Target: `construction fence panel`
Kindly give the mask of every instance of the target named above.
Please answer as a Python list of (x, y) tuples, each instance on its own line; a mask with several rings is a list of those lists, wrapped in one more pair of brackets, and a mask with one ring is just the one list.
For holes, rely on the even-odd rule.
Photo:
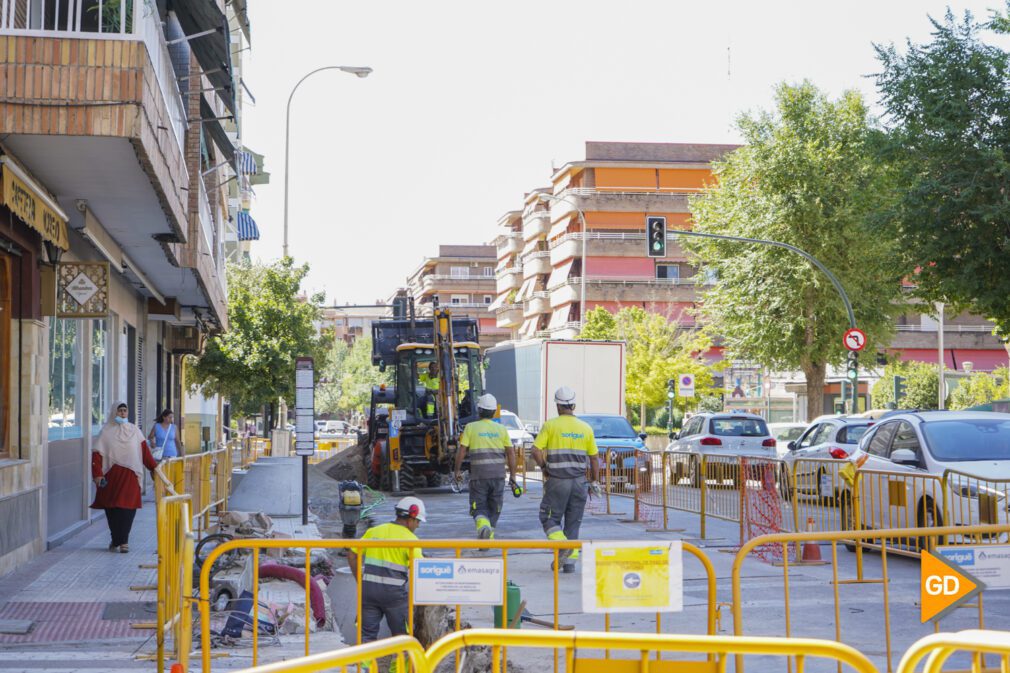
[[(577, 540), (562, 541), (540, 540), (427, 540), (261, 539), (244, 538), (223, 542), (208, 553), (201, 566), (199, 580), (199, 597), (209, 596), (211, 575), (216, 560), (226, 554), (251, 553), (253, 595), (251, 605), (258, 606), (259, 568), (260, 554), (266, 550), (303, 550), (305, 561), (305, 606), (312, 606), (311, 551), (320, 549), (343, 550), (354, 553), (351, 571), (355, 577), (362, 577), (363, 551), (370, 548), (417, 548), (423, 550), (426, 558), (461, 558), (464, 551), (485, 549), (500, 553), (503, 570), (503, 602), (500, 614), (508, 616), (509, 552), (520, 550), (543, 550), (552, 556), (553, 591), (551, 596), (530, 596), (530, 611), (542, 614), (549, 612), (553, 615), (547, 621), (556, 630), (561, 626), (562, 607), (559, 593), (559, 554), (565, 550), (580, 550), (583, 544)], [(682, 547), (685, 556), (693, 556), (701, 565), (705, 575), (706, 595), (704, 629), (710, 635), (717, 631), (716, 573), (710, 559), (696, 546), (683, 542)], [(211, 601), (202, 599), (199, 603), (200, 617), (200, 647), (204, 673), (211, 672)], [(414, 608), (413, 584), (409, 583), (408, 601), (409, 631), (413, 632)], [(252, 628), (252, 658), (254, 666), (259, 660), (258, 628)], [(455, 617), (452, 622), (459, 629), (462, 605), (454, 605)], [(601, 619), (605, 631), (613, 629), (610, 613)], [(310, 629), (305, 629), (305, 655), (310, 656)], [(361, 614), (361, 593), (359, 584), (356, 593), (356, 614)], [(662, 632), (662, 614), (655, 613), (656, 633)], [(357, 642), (361, 643), (361, 624), (359, 619), (357, 626)]]
[(787, 496), (791, 503), (794, 517), (794, 530), (804, 532), (845, 530), (842, 518), (841, 503), (851, 489), (842, 474), (843, 468), (851, 463), (843, 459), (798, 459), (792, 462), (791, 482), (787, 488)]
[[(876, 653), (884, 658), (887, 673), (893, 672), (894, 637), (892, 633), (893, 618), (890, 597), (892, 581), (887, 560), (895, 552), (904, 554), (907, 541), (960, 534), (971, 536), (992, 534), (1002, 530), (996, 526), (975, 526), (966, 528), (946, 526), (938, 528), (916, 528), (799, 533), (784, 533), (762, 536), (746, 541), (735, 555), (732, 568), (732, 608), (735, 635), (780, 635), (791, 638), (803, 637), (815, 628), (820, 635), (826, 622), (833, 626), (835, 639), (855, 638), (852, 629), (866, 620), (871, 611), (853, 601), (873, 602), (879, 600), (879, 611), (874, 611), (874, 619), (882, 617), (882, 629), (861, 630), (856, 643), (862, 651)], [(771, 546), (779, 546), (781, 563), (781, 608), (773, 611), (763, 608), (745, 615), (744, 609), (749, 599), (742, 572), (745, 560)], [(789, 551), (823, 543), (829, 544), (831, 582), (804, 582), (799, 590), (790, 591), (790, 580), (795, 581), (796, 563), (801, 561), (799, 553), (794, 558)], [(899, 606), (905, 618), (900, 618), (902, 638), (918, 638), (933, 630), (934, 626), (907, 619), (908, 609), (918, 609), (903, 602)], [(879, 563), (873, 563), (875, 573), (878, 567), (880, 576), (869, 578), (864, 570), (862, 550), (872, 543), (879, 551)], [(840, 544), (856, 552), (855, 574), (846, 573), (839, 563)], [(795, 619), (793, 604), (797, 600), (806, 606), (818, 605), (817, 619)], [(984, 626), (984, 606), (980, 596), (973, 608), (977, 609), (979, 627)], [(866, 633), (879, 633), (879, 640), (866, 640)], [(773, 598), (772, 593), (762, 593), (762, 603)], [(770, 592), (775, 587), (764, 587), (763, 592)], [(736, 671), (743, 673), (739, 664)]]
[[(930, 528), (941, 526), (948, 520), (943, 511), (945, 498), (943, 481), (940, 477), (920, 472), (889, 471), (868, 469), (861, 469), (856, 472), (855, 481), (850, 498), (843, 498), (841, 506), (842, 525), (858, 531), (864, 530)], [(891, 553), (918, 556), (921, 550), (945, 544), (945, 537), (936, 535), (923, 535), (891, 540)], [(860, 547), (878, 548), (875, 543), (858, 543)]]
[(172, 659), (186, 670), (192, 645), (192, 597), (194, 557), (194, 538), (191, 526), (191, 497), (187, 494), (174, 494), (170, 483), (159, 467), (156, 474), (157, 542), (158, 556), (157, 577), (156, 636), (158, 673), (164, 673), (166, 660)]
[[(949, 659), (959, 653), (966, 653), (970, 658), (970, 665), (967, 669), (974, 673), (996, 670), (1006, 671), (1010, 670), (1010, 632), (1002, 631), (988, 631), (979, 629), (962, 631), (954, 633), (940, 633), (924, 637), (905, 652), (899, 664), (898, 673), (916, 673), (919, 663), (926, 662), (922, 669), (922, 673), (940, 673)], [(1000, 663), (996, 666), (986, 666), (985, 654), (995, 655)], [(967, 670), (962, 665), (959, 670)]]
[(961, 526), (970, 526), (980, 524), (999, 524), (1007, 528), (1008, 532), (987, 536), (971, 536), (959, 535), (947, 539), (947, 544), (1007, 544), (1010, 540), (1010, 479), (997, 479), (985, 478), (954, 470), (947, 470), (943, 477), (944, 488), (946, 500), (944, 506), (944, 521), (950, 525)]

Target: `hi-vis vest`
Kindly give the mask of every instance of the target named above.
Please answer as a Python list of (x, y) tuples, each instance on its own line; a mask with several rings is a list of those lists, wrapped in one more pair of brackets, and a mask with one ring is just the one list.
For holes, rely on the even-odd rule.
[(545, 422), (534, 442), (535, 446), (545, 453), (549, 477), (554, 478), (573, 478), (585, 475), (588, 464), (588, 457), (597, 455), (598, 451), (592, 429), (588, 424), (571, 415), (561, 415)]
[(467, 424), (460, 439), (460, 443), (467, 447), (470, 464), (470, 479), (504, 479), (505, 473), (506, 449), (511, 446), (511, 441), (507, 430), (502, 424), (489, 419), (483, 419)]
[[(362, 577), (363, 587), (368, 583), (398, 587), (405, 587), (409, 578), (411, 558), (421, 558), (420, 549), (411, 549), (407, 547), (397, 548), (373, 548), (365, 550), (362, 562)], [(361, 539), (402, 540), (414, 540), (418, 539), (414, 533), (402, 525), (392, 522), (369, 528)]]

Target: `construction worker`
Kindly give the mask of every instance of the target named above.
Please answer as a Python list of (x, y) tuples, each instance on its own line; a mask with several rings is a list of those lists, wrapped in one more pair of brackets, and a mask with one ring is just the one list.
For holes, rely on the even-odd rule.
[(474, 519), (479, 539), (492, 539), (503, 503), (505, 468), (507, 462), (510, 482), (514, 482), (516, 470), (516, 456), (506, 428), (493, 420), (498, 408), (496, 398), (490, 394), (483, 394), (477, 402), (479, 420), (466, 424), (460, 440), (460, 447), (456, 454), (455, 467), (455, 480), (460, 481), (460, 472), (464, 458), (469, 455), (470, 461), (469, 503), (471, 515)]
[(435, 417), (436, 407), (436, 401), (437, 393), (440, 387), (437, 364), (434, 362), (430, 362), (426, 372), (422, 372), (419, 376), (419, 383), (425, 387), (426, 392), (422, 406), (422, 410), (425, 415), (430, 418)]
[[(599, 470), (598, 451), (591, 426), (574, 416), (576, 393), (567, 386), (558, 389), (554, 395), (558, 416), (545, 422), (535, 440), (532, 453), (534, 461), (540, 466), (545, 477), (543, 496), (539, 510), (540, 520), (549, 540), (577, 539), (586, 502), (590, 492), (598, 497), (602, 492), (598, 480)], [(574, 573), (579, 550), (562, 550), (559, 555), (563, 573)], [(587, 485), (586, 476), (587, 466), (590, 470), (591, 482)]]
[[(407, 634), (409, 621), (408, 588), (412, 560), (421, 557), (420, 549), (407, 547), (367, 548), (363, 554), (361, 579), (357, 577), (357, 553), (348, 551), (348, 561), (352, 574), (360, 580), (361, 592), (361, 625), (362, 643), (377, 640), (382, 620), (384, 616), (392, 636)], [(362, 537), (363, 540), (417, 540), (415, 533), (420, 524), (426, 521), (426, 511), (424, 503), (417, 497), (404, 497), (395, 506), (396, 521), (369, 528)]]

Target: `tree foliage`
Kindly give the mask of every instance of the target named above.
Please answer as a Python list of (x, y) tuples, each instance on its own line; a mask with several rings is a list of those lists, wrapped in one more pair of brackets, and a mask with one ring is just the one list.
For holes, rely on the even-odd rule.
[(342, 394), (344, 366), (350, 350), (346, 342), (341, 339), (335, 339), (330, 352), (326, 366), (320, 376), (315, 395), (315, 408), (317, 413), (324, 414), (337, 414), (343, 411), (340, 403)]
[[(641, 410), (663, 404), (667, 401), (668, 380), (680, 374), (693, 374), (695, 378), (696, 396), (717, 395), (721, 391), (715, 388), (712, 371), (701, 355), (711, 347), (711, 340), (702, 332), (680, 329), (679, 324), (660, 314), (648, 312), (639, 307), (624, 307), (615, 315), (600, 306), (587, 313), (580, 339), (626, 341), (626, 378), (625, 389), (626, 403), (629, 409), (638, 409), (641, 418)], [(692, 403), (677, 397), (676, 404), (682, 410)]]
[(344, 414), (360, 412), (370, 404), (372, 387), (383, 383), (391, 384), (393, 373), (392, 368), (383, 373), (371, 363), (372, 338), (363, 336), (355, 340), (344, 361), (341, 379), (341, 390), (339, 411)]
[[(892, 199), (888, 170), (872, 155), (867, 107), (858, 93), (849, 91), (833, 102), (810, 83), (777, 86), (774, 110), (742, 115), (736, 122), (746, 144), (714, 164), (718, 182), (712, 190), (691, 200), (690, 206), (696, 231), (773, 240), (791, 244), (815, 256), (839, 278), (852, 303), (858, 326), (868, 334), (868, 352), (890, 340), (901, 279), (891, 260), (893, 247), (874, 232), (874, 215)], [(846, 356), (841, 337), (849, 322), (839, 295), (825, 275), (795, 253), (766, 245), (684, 238), (682, 242), (705, 266), (717, 272), (718, 282), (704, 294), (702, 310), (732, 357), (751, 361), (773, 370), (803, 370), (811, 414), (822, 408), (823, 388), (827, 365), (842, 365)]]
[(938, 365), (924, 362), (908, 361), (906, 362), (891, 362), (886, 365), (881, 378), (873, 385), (871, 392), (873, 407), (878, 409), (889, 408), (894, 403), (893, 378), (895, 375), (905, 377), (906, 394), (894, 408), (903, 409), (938, 409), (938, 392), (939, 378)]
[(988, 403), (997, 400), (1010, 398), (1010, 370), (1006, 367), (1001, 367), (991, 373), (983, 372), (973, 372), (969, 377), (961, 379), (960, 383), (949, 396), (948, 409), (963, 409)]
[(295, 358), (308, 355), (315, 359), (316, 377), (325, 368), (329, 347), (329, 337), (318, 334), (314, 323), (319, 317), (318, 304), (323, 300), (321, 295), (304, 300), (299, 297), (300, 285), (308, 271), (308, 265), (296, 266), (290, 258), (270, 264), (240, 264), (227, 266), (229, 331), (211, 337), (207, 342), (204, 353), (195, 360), (188, 380), (195, 386), (201, 386), (207, 394), (221, 394), (229, 399), (236, 414), (251, 414), (282, 397), (291, 403), (294, 398), (294, 374)]
[(897, 241), (895, 263), (915, 280), (917, 294), (928, 301), (942, 301), (994, 320), (1001, 335), (1010, 335), (1010, 201), (1007, 197), (1010, 164), (1010, 53), (983, 40), (988, 31), (1007, 32), (1010, 25), (1005, 17), (997, 16), (990, 23), (980, 23), (968, 12), (959, 21), (949, 11), (942, 21), (932, 20), (932, 41), (921, 45), (908, 42), (902, 54), (892, 45), (875, 47), (883, 70), (875, 77), (888, 128), (880, 146), (882, 160), (895, 167), (900, 196), (890, 213), (890, 232)]

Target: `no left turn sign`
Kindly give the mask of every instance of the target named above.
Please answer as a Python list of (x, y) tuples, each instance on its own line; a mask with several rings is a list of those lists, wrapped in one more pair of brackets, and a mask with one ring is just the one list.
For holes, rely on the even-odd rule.
[(846, 348), (851, 351), (860, 351), (864, 349), (866, 344), (866, 336), (864, 332), (857, 328), (851, 328), (844, 333), (843, 342)]

